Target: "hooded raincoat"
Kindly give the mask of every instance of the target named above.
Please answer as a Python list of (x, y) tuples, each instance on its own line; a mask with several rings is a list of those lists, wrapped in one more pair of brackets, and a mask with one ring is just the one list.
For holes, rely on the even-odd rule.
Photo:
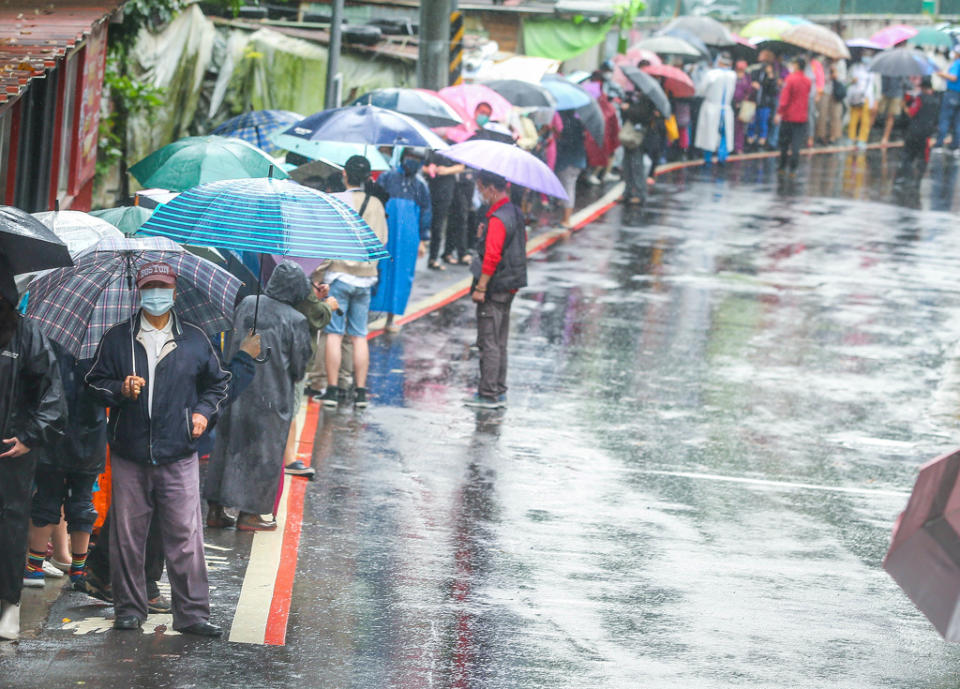
[[(302, 268), (292, 261), (284, 261), (276, 267), (260, 300), (256, 326), (263, 350), (271, 349), (270, 360), (258, 367), (252, 382), (233, 405), (227, 408), (218, 425), (216, 443), (210, 460), (204, 496), (210, 502), (236, 508), (243, 512), (255, 514), (268, 514), (273, 512), (280, 481), (283, 477), (283, 456), (290, 425), (294, 417), (299, 386), (312, 352), (307, 318), (295, 308), (310, 294), (310, 284)], [(257, 296), (248, 296), (238, 306), (234, 321), (234, 333), (246, 333), (253, 327)], [(227, 354), (230, 359), (239, 349), (240, 339), (234, 336)]]
[[(10, 341), (0, 348), (0, 424), (1, 438), (15, 437), (28, 447), (33, 448), (56, 442), (63, 432), (66, 416), (60, 372), (48, 341), (32, 321), (21, 318)], [(12, 603), (19, 603), (22, 586), (36, 453), (31, 452), (20, 457), (0, 459), (0, 599)], [(10, 449), (4, 445), (2, 451)]]
[(706, 152), (717, 152), (720, 146), (721, 139), (725, 139), (727, 149), (732, 151), (735, 122), (732, 103), (736, 87), (737, 74), (730, 68), (714, 68), (707, 73), (698, 91), (698, 95), (703, 97), (698, 119), (694, 146)]

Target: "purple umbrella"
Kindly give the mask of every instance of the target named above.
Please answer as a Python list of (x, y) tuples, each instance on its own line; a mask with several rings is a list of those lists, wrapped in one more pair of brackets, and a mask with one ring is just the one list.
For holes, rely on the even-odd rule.
[(551, 169), (540, 159), (518, 147), (509, 144), (486, 140), (472, 140), (451, 146), (443, 152), (443, 156), (477, 169), (483, 170), (497, 174), (518, 185), (565, 200), (568, 198), (561, 183)]
[(846, 41), (846, 45), (850, 48), (860, 48), (876, 50), (884, 50), (886, 46), (866, 38), (857, 38)]

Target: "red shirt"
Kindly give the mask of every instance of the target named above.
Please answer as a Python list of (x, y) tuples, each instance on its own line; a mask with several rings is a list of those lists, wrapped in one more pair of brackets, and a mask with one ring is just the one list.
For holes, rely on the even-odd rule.
[(493, 217), (493, 214), (508, 202), (509, 198), (505, 196), (491, 206), (486, 215), (488, 223), (482, 268), (482, 274), (489, 276), (493, 276), (501, 259), (503, 247), (506, 235), (506, 227), (499, 218)]
[(788, 75), (784, 82), (780, 97), (778, 112), (784, 122), (793, 123), (802, 123), (808, 121), (808, 111), (811, 82), (802, 72), (796, 71)]

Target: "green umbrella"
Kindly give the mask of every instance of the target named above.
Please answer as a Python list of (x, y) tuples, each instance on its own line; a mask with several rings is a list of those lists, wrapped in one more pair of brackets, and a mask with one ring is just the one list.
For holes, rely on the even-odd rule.
[(240, 139), (211, 135), (209, 136), (187, 137), (162, 147), (131, 167), (129, 171), (144, 188), (159, 188), (175, 191), (184, 191), (204, 183), (232, 179), (267, 177), (272, 165), (275, 179), (284, 179), (289, 176), (283, 171), (279, 162), (258, 148)]
[(139, 228), (152, 214), (151, 210), (138, 206), (126, 206), (93, 211), (89, 214), (100, 218), (120, 229), (126, 236), (132, 236), (137, 232)]
[(923, 27), (918, 29), (918, 33), (907, 41), (909, 45), (940, 47), (952, 47), (953, 43), (953, 39), (951, 35), (945, 32), (936, 29), (932, 27)]

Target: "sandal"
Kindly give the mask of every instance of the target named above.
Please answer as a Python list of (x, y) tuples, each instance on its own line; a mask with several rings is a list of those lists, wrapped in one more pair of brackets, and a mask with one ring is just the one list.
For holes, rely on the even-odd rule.
[(435, 270), (445, 270), (445, 267), (441, 264), (439, 260), (433, 259), (428, 262), (428, 268)]
[(459, 262), (462, 265), (472, 265), (472, 255), (468, 254), (464, 254), (464, 255), (460, 257)]
[(456, 265), (458, 264), (458, 260), (452, 255), (448, 254), (448, 255), (444, 256), (443, 259), (446, 263), (452, 265)]

